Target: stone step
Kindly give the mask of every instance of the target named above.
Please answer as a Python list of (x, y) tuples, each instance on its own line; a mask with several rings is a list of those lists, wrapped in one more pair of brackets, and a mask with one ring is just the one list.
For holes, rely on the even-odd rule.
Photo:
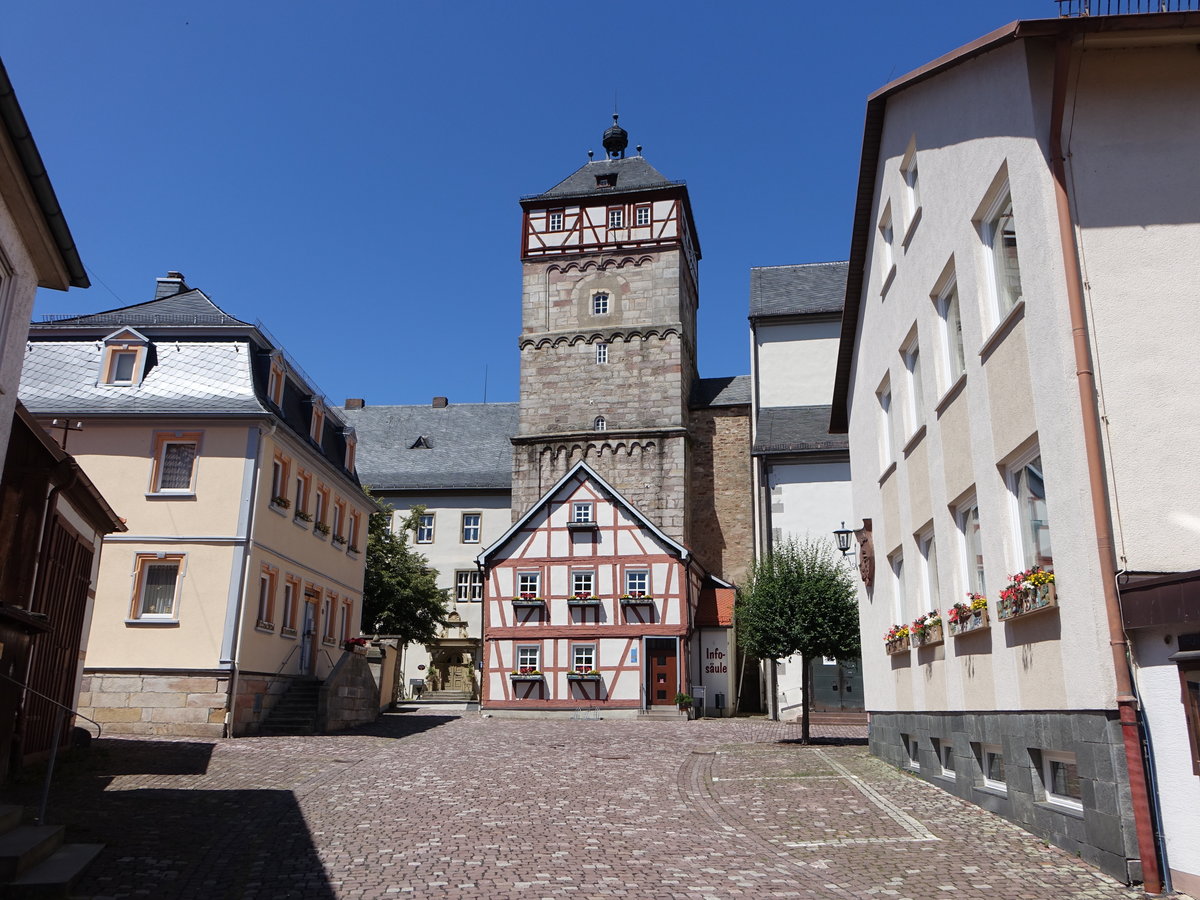
[(104, 844), (65, 844), (45, 859), (31, 868), (2, 888), (4, 897), (14, 900), (43, 900), (47, 898), (68, 898), (72, 888), (103, 848)]
[(0, 834), (7, 832), (21, 824), (24, 811), (22, 807), (16, 805), (6, 804), (0, 804)]
[(0, 882), (9, 882), (56, 851), (62, 844), (65, 829), (61, 826), (44, 826), (20, 825), (0, 836)]
[(670, 720), (687, 719), (687, 713), (674, 707), (660, 706), (662, 707), (652, 706), (644, 710), (640, 711), (640, 715), (645, 718)]

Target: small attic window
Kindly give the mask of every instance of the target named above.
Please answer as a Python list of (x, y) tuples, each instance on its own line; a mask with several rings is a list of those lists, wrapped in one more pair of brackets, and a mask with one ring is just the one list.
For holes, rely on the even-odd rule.
[(118, 386), (137, 386), (144, 376), (149, 349), (149, 341), (133, 328), (123, 328), (104, 339), (99, 378), (99, 384)]
[(615, 187), (617, 180), (617, 173), (609, 173), (596, 176), (596, 187), (606, 188)]
[(418, 437), (416, 441), (410, 446), (410, 449), (432, 449), (432, 445), (428, 438), (422, 435)]
[(318, 399), (314, 398), (313, 404), (312, 415), (310, 423), (310, 438), (320, 445), (323, 435), (325, 412), (324, 404)]

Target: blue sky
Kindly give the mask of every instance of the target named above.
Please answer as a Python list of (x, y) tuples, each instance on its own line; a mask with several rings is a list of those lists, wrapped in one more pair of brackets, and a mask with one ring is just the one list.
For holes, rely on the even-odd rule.
[(341, 2), (27, 2), (7, 5), (0, 50), (93, 282), (91, 290), (42, 291), (34, 314), (91, 312), (149, 300), (156, 277), (176, 268), (234, 316), (265, 322), (335, 404), (359, 396), (371, 403), (427, 403), (434, 394), (469, 403), (486, 399), (516, 400), (518, 386), (520, 196), (546, 190), (597, 153), (617, 95), (622, 124), (664, 176), (687, 181), (702, 245), (699, 353), (701, 376), (748, 373), (747, 303), (750, 267), (847, 258), (866, 95), (888, 81), (1013, 19), (1055, 16), (1054, 0), (779, 3)]

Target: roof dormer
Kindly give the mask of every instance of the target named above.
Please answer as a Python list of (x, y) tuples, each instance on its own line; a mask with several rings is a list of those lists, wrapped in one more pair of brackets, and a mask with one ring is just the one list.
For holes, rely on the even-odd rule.
[(103, 341), (98, 384), (126, 387), (137, 387), (141, 382), (145, 373), (151, 345), (147, 338), (133, 328), (125, 327), (107, 336)]

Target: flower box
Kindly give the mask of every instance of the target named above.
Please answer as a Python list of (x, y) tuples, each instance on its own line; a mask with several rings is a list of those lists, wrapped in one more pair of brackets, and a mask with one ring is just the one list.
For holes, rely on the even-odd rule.
[(271, 505), (286, 510), (291, 506), (291, 502), (286, 496), (276, 496), (271, 499)]
[(302, 523), (310, 523), (314, 520), (312, 514), (302, 511), (297, 511), (295, 515), (295, 519)]
[(588, 672), (568, 672), (567, 677), (568, 681), (599, 681), (601, 678), (601, 673), (598, 671), (592, 671)]
[(347, 544), (347, 538), (342, 535), (334, 535), (332, 538), (332, 543), (338, 545), (343, 545)]
[(317, 522), (314, 526), (313, 531), (323, 536), (329, 536), (331, 529), (328, 524), (321, 522)]
[(955, 619), (950, 619), (949, 626), (951, 635), (957, 637), (990, 628), (990, 622), (987, 607), (972, 611)]
[(568, 606), (581, 607), (586, 607), (599, 606), (602, 598), (594, 596), (575, 596), (568, 598)]
[(916, 647), (928, 647), (943, 644), (945, 639), (943, 622), (939, 619), (918, 630), (911, 633), (911, 644)]
[(523, 608), (544, 607), (545, 603), (544, 599), (540, 597), (519, 596), (513, 597), (511, 601), (514, 608)]
[(1004, 621), (1040, 612), (1057, 607), (1057, 600), (1055, 584), (1051, 582), (1037, 586), (1031, 586), (1009, 592), (998, 602), (997, 615), (999, 620)]
[(620, 598), (620, 605), (625, 606), (653, 605), (655, 599), (651, 596), (644, 596), (622, 595)]
[(902, 636), (894, 638), (885, 642), (885, 648), (888, 655), (895, 655), (909, 651), (910, 647), (910, 638), (907, 634)]
[(510, 672), (510, 680), (515, 681), (544, 681), (544, 675), (539, 671), (532, 672)]

